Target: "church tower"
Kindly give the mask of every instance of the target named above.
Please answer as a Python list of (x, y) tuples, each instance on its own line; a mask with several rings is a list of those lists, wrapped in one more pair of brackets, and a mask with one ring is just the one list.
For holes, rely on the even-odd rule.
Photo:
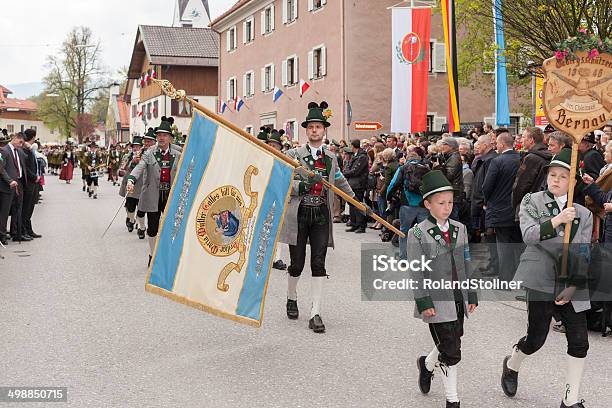
[(188, 27), (203, 28), (208, 27), (211, 21), (208, 0), (176, 0), (173, 23), (173, 27)]

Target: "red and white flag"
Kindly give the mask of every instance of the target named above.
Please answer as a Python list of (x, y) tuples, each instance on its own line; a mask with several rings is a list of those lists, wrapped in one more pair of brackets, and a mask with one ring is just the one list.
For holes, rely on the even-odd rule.
[(431, 8), (412, 9), (406, 8), (393, 8), (392, 13), (392, 107), (391, 132), (411, 133), (427, 131), (427, 126), (428, 71), (429, 71)]
[(301, 79), (300, 80), (299, 88), (300, 96), (301, 98), (311, 86), (305, 81)]

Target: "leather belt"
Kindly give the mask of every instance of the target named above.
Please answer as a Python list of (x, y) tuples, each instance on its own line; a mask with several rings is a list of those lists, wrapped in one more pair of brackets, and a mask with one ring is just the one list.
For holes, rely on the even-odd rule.
[(301, 203), (306, 206), (311, 207), (317, 207), (328, 204), (326, 198), (322, 196), (310, 195), (306, 195), (302, 197)]

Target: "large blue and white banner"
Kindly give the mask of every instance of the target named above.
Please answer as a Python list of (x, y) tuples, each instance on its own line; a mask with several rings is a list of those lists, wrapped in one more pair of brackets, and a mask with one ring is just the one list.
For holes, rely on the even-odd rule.
[(161, 226), (153, 258), (147, 277), (146, 290), (222, 317), (259, 327), (262, 320), (267, 283), (283, 218), (293, 179), (293, 167), (250, 140), (194, 108), (191, 126)]

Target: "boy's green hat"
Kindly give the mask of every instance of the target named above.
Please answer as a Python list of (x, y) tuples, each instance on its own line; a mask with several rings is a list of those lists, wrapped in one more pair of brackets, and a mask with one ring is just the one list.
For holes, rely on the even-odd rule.
[(557, 167), (561, 167), (571, 171), (571, 149), (567, 148), (563, 148), (558, 154), (554, 156), (549, 164), (545, 166), (546, 168)]
[(436, 193), (446, 191), (454, 191), (452, 185), (440, 170), (433, 170), (423, 175), (422, 180), (422, 185), (420, 188), (421, 193), (424, 199), (429, 196)]

